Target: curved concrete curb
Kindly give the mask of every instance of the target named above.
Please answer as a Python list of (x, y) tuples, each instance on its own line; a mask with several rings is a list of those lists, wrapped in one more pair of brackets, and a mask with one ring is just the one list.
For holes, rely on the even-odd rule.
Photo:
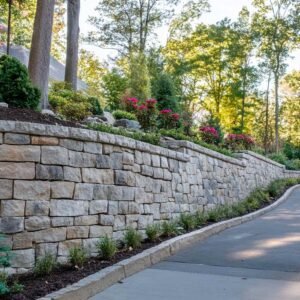
[(281, 198), (271, 205), (262, 209), (246, 215), (236, 218), (214, 224), (190, 233), (173, 238), (128, 259), (122, 261), (110, 267), (104, 269), (94, 274), (87, 277), (72, 285), (50, 294), (37, 300), (86, 300), (121, 280), (155, 264), (181, 250), (188, 247), (194, 243), (207, 238), (224, 230), (252, 220), (271, 211), (283, 203), (296, 188), (300, 187), (300, 185), (296, 185), (287, 190)]

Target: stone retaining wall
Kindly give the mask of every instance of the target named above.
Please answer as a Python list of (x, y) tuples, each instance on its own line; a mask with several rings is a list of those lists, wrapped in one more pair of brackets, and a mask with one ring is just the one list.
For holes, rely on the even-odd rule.
[(99, 238), (108, 235), (120, 240), (126, 228), (130, 226), (138, 229), (143, 233), (147, 225), (177, 217), (182, 213), (209, 209), (220, 203), (232, 203), (245, 198), (253, 188), (267, 185), (270, 181), (279, 178), (300, 176), (300, 172), (287, 172), (283, 166), (251, 152), (239, 153), (236, 158), (231, 158), (185, 141), (173, 141), (166, 144), (169, 149), (155, 146), (119, 136), (82, 129), (7, 121), (0, 121), (0, 197), (1, 205), (0, 232), (8, 234), (7, 242), (12, 246), (14, 254), (11, 271), (22, 272), (33, 267), (36, 258), (49, 252), (55, 255), (61, 263), (66, 261), (69, 248), (82, 245), (87, 248), (93, 256), (96, 252), (96, 244)]

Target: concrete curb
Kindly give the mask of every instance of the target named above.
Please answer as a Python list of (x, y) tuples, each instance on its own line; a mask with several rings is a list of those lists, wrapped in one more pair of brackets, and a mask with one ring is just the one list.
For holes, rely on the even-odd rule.
[(220, 222), (192, 232), (173, 238), (128, 259), (122, 261), (110, 267), (104, 269), (94, 274), (87, 277), (72, 285), (50, 294), (37, 300), (86, 300), (114, 284), (121, 280), (128, 277), (157, 263), (181, 250), (182, 250), (197, 242), (205, 239), (229, 228), (248, 222), (269, 212), (283, 203), (295, 189), (300, 187), (299, 184), (288, 189), (282, 197), (274, 203), (264, 208), (249, 214), (236, 218)]

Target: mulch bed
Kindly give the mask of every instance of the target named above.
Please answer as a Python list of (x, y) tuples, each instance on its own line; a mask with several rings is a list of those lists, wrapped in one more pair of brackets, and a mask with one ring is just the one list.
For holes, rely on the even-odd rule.
[(35, 123), (53, 125), (58, 125), (72, 127), (80, 127), (77, 123), (68, 121), (61, 120), (53, 116), (49, 115), (42, 114), (33, 110), (27, 109), (12, 108), (8, 108), (0, 107), (0, 120), (18, 121)]
[(75, 283), (84, 278), (105, 268), (113, 265), (123, 260), (131, 257), (143, 251), (159, 244), (168, 239), (161, 239), (158, 243), (143, 242), (141, 248), (135, 250), (129, 251), (122, 250), (118, 252), (112, 261), (104, 261), (97, 258), (90, 258), (81, 270), (70, 266), (60, 266), (55, 271), (48, 275), (40, 277), (35, 276), (33, 273), (29, 273), (20, 275), (14, 275), (10, 277), (10, 282), (16, 281), (20, 284), (24, 285), (24, 289), (21, 294), (14, 295), (0, 296), (0, 299), (7, 300), (31, 300), (40, 298), (50, 293), (61, 289), (67, 286)]

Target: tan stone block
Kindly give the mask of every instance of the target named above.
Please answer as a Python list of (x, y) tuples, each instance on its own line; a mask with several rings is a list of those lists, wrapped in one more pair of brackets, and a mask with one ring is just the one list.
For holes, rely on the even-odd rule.
[(75, 225), (82, 226), (97, 225), (99, 223), (99, 219), (98, 215), (91, 215), (87, 216), (83, 216), (75, 217), (74, 224)]
[(14, 188), (14, 198), (18, 199), (31, 200), (49, 200), (50, 198), (50, 182), (44, 181), (15, 181)]
[(21, 232), (23, 233), (18, 233), (14, 235), (13, 236), (13, 249), (23, 249), (32, 248), (32, 244), (33, 238), (31, 233), (25, 232)]
[(32, 144), (37, 145), (58, 145), (59, 141), (58, 138), (52, 137), (36, 136), (32, 136), (31, 141)]
[(81, 247), (82, 243), (80, 239), (73, 239), (75, 240), (64, 241), (59, 243), (58, 250), (58, 256), (68, 256), (69, 254), (70, 249), (77, 247)]
[(26, 208), (25, 212), (26, 216), (48, 216), (49, 214), (50, 206), (50, 202), (48, 201), (42, 201), (36, 200), (38, 201), (26, 201)]
[(111, 226), (98, 226), (94, 225), (96, 226), (90, 226), (90, 238), (96, 238), (108, 236), (111, 237), (112, 235), (113, 230)]
[(26, 162), (39, 162), (40, 160), (40, 148), (39, 146), (17, 145), (7, 145), (3, 144), (1, 145), (0, 146), (0, 154), (1, 160), (19, 162), (17, 161)]
[(67, 228), (67, 239), (73, 239), (84, 238), (88, 238), (89, 236), (89, 227), (87, 226), (73, 226), (75, 227), (71, 227)]
[(64, 165), (68, 165), (68, 161), (69, 159), (68, 154), (68, 150), (62, 147), (56, 146), (42, 146), (42, 151), (41, 162), (44, 164)]
[(33, 163), (20, 163), (4, 162), (0, 162), (0, 178), (13, 179), (34, 179), (35, 177), (35, 164)]
[(32, 217), (27, 218), (29, 219), (25, 219), (25, 229), (28, 231), (34, 231), (46, 229), (50, 227), (50, 218), (46, 216), (34, 216)]
[(1, 203), (1, 216), (4, 217), (23, 217), (25, 214), (25, 201), (17, 200), (2, 200)]
[(63, 182), (51, 182), (51, 198), (54, 199), (69, 199), (73, 198), (75, 184), (72, 182), (67, 182), (61, 181)]
[(12, 198), (12, 194), (13, 182), (12, 180), (0, 180), (0, 199), (10, 199)]
[(114, 184), (114, 174), (113, 170), (105, 169), (104, 170), (100, 169), (88, 168), (83, 168), (82, 170), (82, 174), (83, 182), (92, 183), (97, 183), (111, 185), (109, 184)]
[(33, 241), (37, 242), (35, 243), (53, 242), (57, 242), (66, 240), (66, 228), (65, 228), (59, 227), (61, 228), (52, 228), (39, 231), (36, 231), (32, 233), (33, 235)]

